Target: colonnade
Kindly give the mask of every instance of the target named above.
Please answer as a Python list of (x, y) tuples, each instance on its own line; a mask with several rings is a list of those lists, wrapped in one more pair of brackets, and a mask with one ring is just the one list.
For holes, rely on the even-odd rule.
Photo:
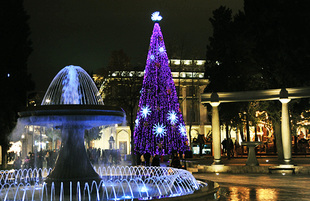
[[(206, 99), (206, 94), (204, 94), (204, 103), (209, 103), (212, 107), (212, 138), (213, 142), (212, 144), (213, 148), (214, 160), (213, 165), (222, 165), (221, 158), (221, 139), (219, 114), (219, 110), (218, 108), (221, 103), (229, 102), (250, 101), (257, 100), (255, 101), (274, 100), (279, 100), (282, 104), (281, 127), (282, 140), (283, 148), (284, 159), (283, 164), (288, 165), (293, 165), (291, 160), (292, 156), (291, 151), (292, 150), (289, 117), (288, 104), (290, 101), (289, 94), (287, 89), (281, 89), (273, 90), (257, 91), (257, 93), (249, 92), (241, 92), (235, 93), (235, 92), (223, 94), (223, 97), (221, 97), (221, 93), (210, 93)], [(296, 91), (296, 89), (289, 89), (292, 93), (292, 98), (297, 98), (296, 95), (298, 91), (299, 93), (299, 98), (306, 97), (310, 97), (310, 88), (307, 88), (305, 94), (301, 93), (300, 92), (305, 89), (300, 89)], [(242, 94), (244, 95), (238, 97), (238, 93)], [(266, 91), (271, 93), (267, 95)], [(278, 93), (275, 96), (275, 91)], [(232, 96), (234, 98), (228, 98)], [(249, 97), (245, 96), (249, 95)]]

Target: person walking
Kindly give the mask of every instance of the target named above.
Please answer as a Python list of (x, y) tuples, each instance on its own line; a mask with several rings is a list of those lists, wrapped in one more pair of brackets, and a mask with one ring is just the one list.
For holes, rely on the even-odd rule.
[(156, 154), (153, 158), (151, 165), (152, 166), (160, 166), (160, 159), (158, 155)]
[(226, 138), (222, 141), (221, 145), (222, 143), (223, 149), (223, 156), (225, 152), (226, 154), (227, 148), (227, 142)]
[(177, 153), (174, 153), (172, 159), (170, 166), (174, 168), (181, 168), (180, 158), (179, 157)]
[(143, 153), (140, 158), (141, 164), (141, 165), (145, 165), (145, 158)]
[(148, 152), (147, 151), (144, 155), (145, 162), (145, 166), (150, 166), (150, 162), (151, 154)]

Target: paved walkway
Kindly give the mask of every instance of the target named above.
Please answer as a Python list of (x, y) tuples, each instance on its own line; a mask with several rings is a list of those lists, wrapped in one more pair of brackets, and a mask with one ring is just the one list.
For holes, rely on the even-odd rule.
[(265, 200), (276, 201), (281, 200), (285, 201), (290, 200), (299, 200), (297, 201), (306, 200), (310, 200), (310, 196), (309, 185), (310, 175), (291, 175), (261, 174), (225, 174), (197, 173), (199, 174), (194, 174), (195, 178), (200, 179), (213, 181), (219, 183), (219, 189), (217, 195), (214, 199), (207, 199), (210, 200), (243, 200), (260, 201)]
[[(260, 166), (275, 166), (280, 164), (276, 155), (273, 155), (269, 156), (257, 156), (257, 160), (258, 160)], [(232, 166), (237, 165), (245, 165), (247, 160), (247, 156), (241, 157), (235, 157), (228, 160), (226, 156), (225, 156), (221, 158), (224, 165)], [(310, 157), (308, 154), (305, 158), (305, 155), (295, 155), (297, 156), (293, 156), (292, 161), (294, 165), (310, 166)], [(194, 164), (207, 165), (211, 165), (213, 162), (213, 157), (205, 157), (201, 158), (198, 156), (193, 157), (195, 158), (189, 159), (186, 161), (190, 161)]]
[[(276, 155), (269, 156), (258, 156), (257, 159), (259, 163), (259, 166), (246, 166), (247, 157), (236, 157), (229, 159), (226, 157), (222, 157), (222, 161), (223, 165), (222, 167), (218, 167), (216, 168), (212, 166), (213, 161), (213, 157), (205, 157), (201, 158), (196, 156), (193, 158), (187, 160), (187, 169), (192, 172), (208, 172), (210, 173), (215, 172), (238, 173), (242, 174), (243, 173), (269, 173), (269, 168), (279, 166), (283, 161), (279, 161)], [(294, 166), (296, 174), (310, 174), (310, 156), (305, 157), (305, 155), (297, 155), (292, 157), (292, 162)], [(288, 171), (291, 173), (293, 171)]]

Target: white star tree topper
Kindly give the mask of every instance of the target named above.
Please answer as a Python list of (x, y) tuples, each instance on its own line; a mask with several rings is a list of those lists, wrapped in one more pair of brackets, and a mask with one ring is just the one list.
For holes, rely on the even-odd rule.
[(161, 12), (157, 11), (153, 13), (151, 17), (152, 21), (157, 22), (161, 21), (162, 17), (161, 15), (160, 17), (160, 13)]

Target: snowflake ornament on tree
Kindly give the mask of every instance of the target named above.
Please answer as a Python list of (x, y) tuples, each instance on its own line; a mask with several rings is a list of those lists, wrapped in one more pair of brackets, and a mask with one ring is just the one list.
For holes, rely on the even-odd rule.
[(179, 130), (182, 135), (184, 136), (188, 135), (186, 133), (186, 127), (184, 125), (180, 124), (179, 126)]
[(168, 113), (168, 117), (167, 118), (173, 126), (174, 125), (175, 125), (178, 120), (178, 117), (175, 111), (171, 110), (173, 111), (169, 111)]
[(159, 124), (155, 124), (153, 127), (153, 131), (155, 136), (157, 137), (161, 137), (165, 136), (166, 132), (165, 126), (163, 124), (157, 123)]
[(149, 107), (150, 106), (145, 105), (147, 106), (143, 106), (141, 109), (142, 117), (145, 118), (149, 115), (150, 115), (151, 111)]
[(139, 126), (139, 119), (138, 117), (135, 121), (135, 125), (138, 126)]

